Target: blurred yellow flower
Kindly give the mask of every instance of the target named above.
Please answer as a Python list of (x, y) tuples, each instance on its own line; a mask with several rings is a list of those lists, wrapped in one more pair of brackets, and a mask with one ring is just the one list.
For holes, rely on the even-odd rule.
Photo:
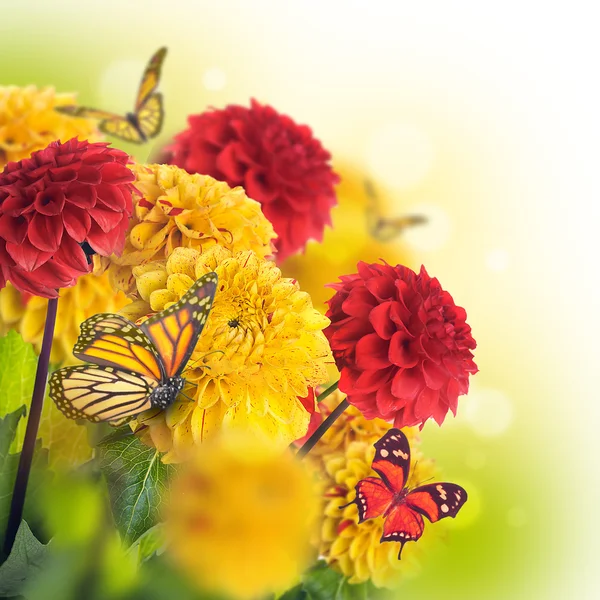
[[(402, 244), (402, 236), (388, 242), (382, 242), (374, 238), (369, 230), (368, 210), (372, 210), (372, 200), (369, 196), (366, 185), (367, 177), (364, 173), (347, 165), (336, 165), (335, 171), (341, 176), (341, 182), (337, 188), (338, 205), (331, 210), (333, 226), (325, 230), (322, 244), (312, 240), (307, 245), (305, 253), (290, 257), (279, 266), (285, 276), (297, 279), (300, 284), (311, 296), (315, 307), (323, 312), (328, 308), (324, 302), (333, 295), (333, 290), (324, 286), (338, 280), (339, 276), (356, 272), (356, 266), (359, 261), (375, 262), (382, 258), (391, 264), (409, 264), (411, 259), (409, 252)], [(380, 208), (386, 215), (390, 213), (386, 207), (385, 192), (382, 190)]]
[(133, 164), (132, 169), (136, 175), (135, 186), (141, 195), (134, 199), (134, 213), (127, 236), (125, 248), (121, 256), (105, 258), (95, 257), (96, 270), (108, 269), (112, 286), (129, 294), (136, 289), (131, 268), (152, 261), (165, 260), (176, 247), (194, 248), (203, 251), (217, 244), (232, 251), (252, 250), (261, 258), (271, 255), (273, 250), (271, 242), (276, 236), (271, 224), (263, 215), (259, 203), (247, 197), (241, 187), (233, 188), (206, 175), (190, 174), (184, 170), (170, 165), (141, 165)]
[(95, 125), (95, 121), (73, 117), (54, 111), (55, 107), (76, 104), (75, 94), (56, 94), (54, 88), (50, 87), (39, 89), (33, 85), (24, 88), (12, 86), (8, 87), (0, 87), (0, 171), (8, 161), (17, 161), (28, 157), (33, 152), (44, 148), (51, 142), (58, 139), (65, 141), (76, 136), (93, 141), (98, 141), (102, 138)]
[(136, 319), (165, 308), (180, 299), (196, 279), (211, 271), (217, 271), (219, 283), (212, 310), (200, 339), (183, 375), (189, 384), (183, 392), (193, 395), (193, 402), (183, 399), (150, 419), (139, 419), (147, 428), (142, 439), (169, 453), (162, 459), (166, 462), (180, 462), (189, 450), (223, 428), (243, 429), (268, 440), (276, 448), (284, 448), (306, 432), (310, 417), (299, 398), (307, 396), (309, 388), (327, 380), (327, 364), (332, 362), (329, 345), (322, 331), (330, 322), (313, 308), (310, 297), (292, 280), (283, 278), (273, 262), (264, 260), (251, 251), (235, 253), (220, 246), (212, 246), (203, 253), (190, 248), (175, 248), (166, 262), (150, 263), (133, 269), (140, 299), (122, 311), (128, 318)]
[[(86, 319), (98, 313), (107, 312), (115, 312), (125, 305), (128, 301), (124, 294), (119, 292), (115, 293), (109, 283), (107, 275), (97, 276), (91, 274), (80, 277), (74, 287), (61, 289), (59, 293), (58, 310), (50, 359), (52, 364), (74, 364), (78, 362), (71, 354), (80, 330), (80, 324)], [(9, 284), (0, 291), (0, 334), (9, 329), (15, 329), (20, 333), (25, 341), (33, 344), (38, 353), (41, 347), (48, 299), (22, 294)]]
[(166, 524), (170, 550), (181, 569), (203, 588), (245, 600), (282, 592), (296, 583), (301, 573), (308, 565), (313, 554), (309, 542), (317, 504), (311, 477), (302, 463), (288, 453), (274, 453), (271, 446), (246, 435), (229, 433), (224, 439), (220, 436), (199, 448), (194, 460), (188, 463), (173, 482), (166, 514)]
[[(355, 486), (360, 480), (370, 476), (378, 477), (371, 467), (375, 451), (373, 445), (364, 441), (352, 441), (344, 448), (323, 456), (321, 475), (322, 505), (322, 526), (316, 542), (320, 555), (334, 568), (340, 571), (348, 578), (350, 583), (360, 583), (371, 580), (375, 586), (393, 588), (404, 578), (416, 574), (419, 568), (419, 556), (444, 530), (443, 522), (427, 528), (423, 536), (418, 542), (407, 544), (402, 553), (402, 560), (397, 560), (401, 543), (393, 542), (380, 543), (384, 521), (383, 517), (367, 520), (359, 524), (357, 506), (353, 503), (341, 510), (339, 508), (355, 499)], [(427, 460), (412, 447), (411, 472), (408, 485), (412, 487), (436, 475), (433, 463)]]

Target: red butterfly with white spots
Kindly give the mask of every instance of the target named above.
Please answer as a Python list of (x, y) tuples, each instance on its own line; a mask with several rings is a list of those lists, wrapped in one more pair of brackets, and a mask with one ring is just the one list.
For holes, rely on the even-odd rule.
[(374, 444), (376, 452), (371, 468), (382, 478), (368, 477), (360, 481), (356, 486), (356, 498), (342, 508), (356, 502), (360, 522), (383, 515), (384, 519), (383, 533), (380, 542), (400, 542), (399, 560), (405, 542), (419, 540), (424, 530), (423, 515), (432, 523), (446, 517), (455, 517), (467, 499), (467, 493), (462, 487), (451, 483), (434, 483), (417, 487), (411, 490), (406, 486), (410, 468), (410, 448), (407, 438), (401, 430), (393, 428)]

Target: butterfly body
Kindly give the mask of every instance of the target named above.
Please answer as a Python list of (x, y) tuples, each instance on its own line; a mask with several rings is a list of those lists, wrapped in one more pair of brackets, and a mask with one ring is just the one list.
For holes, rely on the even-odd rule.
[(357, 483), (355, 499), (349, 503), (358, 505), (359, 523), (369, 519), (381, 516), (385, 519), (380, 542), (401, 542), (398, 559), (406, 542), (419, 540), (424, 530), (423, 516), (433, 523), (445, 517), (455, 517), (458, 512), (467, 499), (467, 493), (463, 488), (455, 484), (442, 482), (425, 485), (411, 489), (407, 485), (410, 467), (410, 448), (407, 438), (401, 430), (393, 428), (374, 444), (376, 451), (372, 468), (380, 477), (367, 477)]
[(105, 421), (116, 426), (151, 408), (165, 409), (173, 403), (186, 384), (182, 375), (208, 317), (216, 290), (217, 278), (216, 273), (210, 273), (197, 280), (179, 301), (138, 326), (119, 315), (106, 313), (95, 315), (82, 323), (81, 332), (73, 351), (76, 357), (91, 364), (63, 368), (55, 371), (50, 379), (50, 395), (59, 409), (69, 418), (78, 419), (83, 418), (94, 422)]
[(68, 106), (56, 107), (57, 111), (77, 117), (96, 119), (100, 120), (98, 127), (104, 133), (118, 137), (126, 141), (141, 144), (158, 135), (162, 128), (164, 117), (162, 94), (156, 91), (159, 83), (162, 65), (166, 55), (167, 49), (163, 47), (154, 54), (147, 65), (140, 83), (133, 112), (128, 112), (125, 116), (102, 110), (78, 106)]

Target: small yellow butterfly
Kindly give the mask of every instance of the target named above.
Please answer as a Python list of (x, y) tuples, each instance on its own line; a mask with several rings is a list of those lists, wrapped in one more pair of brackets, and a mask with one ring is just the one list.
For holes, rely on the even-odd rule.
[(121, 116), (110, 112), (86, 107), (72, 106), (56, 107), (57, 111), (76, 117), (102, 119), (98, 126), (101, 131), (129, 142), (141, 144), (158, 135), (162, 127), (164, 116), (162, 94), (155, 91), (159, 83), (162, 65), (168, 49), (162, 46), (152, 57), (148, 63), (143, 75), (138, 91), (134, 112)]
[(376, 239), (382, 242), (386, 242), (391, 240), (403, 233), (405, 229), (413, 226), (426, 223), (427, 219), (423, 216), (419, 215), (409, 215), (392, 218), (382, 217), (378, 203), (378, 197), (371, 182), (367, 180), (365, 183), (365, 189), (370, 202), (366, 212), (367, 226), (371, 235)]

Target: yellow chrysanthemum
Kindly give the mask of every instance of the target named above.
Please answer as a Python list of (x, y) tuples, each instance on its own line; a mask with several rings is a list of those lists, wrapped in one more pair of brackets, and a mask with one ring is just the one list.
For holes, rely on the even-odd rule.
[(266, 443), (245, 435), (229, 435), (223, 440), (219, 437), (199, 448), (195, 457), (173, 482), (166, 520), (170, 551), (182, 569), (203, 588), (216, 591), (237, 598), (251, 600), (275, 592), (282, 592), (294, 585), (310, 561), (312, 553), (309, 542), (318, 501), (314, 494), (312, 479), (303, 464), (288, 453), (278, 454)]
[[(324, 302), (332, 296), (333, 290), (324, 286), (338, 280), (340, 275), (356, 272), (356, 266), (359, 261), (376, 262), (382, 257), (390, 264), (410, 264), (410, 255), (403, 245), (401, 236), (389, 242), (382, 242), (374, 238), (369, 230), (367, 211), (372, 203), (365, 186), (367, 175), (348, 166), (340, 165), (335, 170), (341, 175), (341, 182), (337, 188), (338, 205), (332, 209), (332, 227), (325, 230), (322, 243), (312, 241), (308, 243), (304, 254), (292, 256), (280, 266), (284, 275), (298, 280), (302, 288), (310, 294), (315, 307), (323, 312), (328, 308)], [(386, 215), (391, 214), (384, 206), (385, 193), (382, 191), (382, 209)]]
[[(80, 332), (80, 324), (86, 319), (98, 313), (107, 312), (115, 312), (129, 302), (123, 293), (115, 293), (109, 283), (107, 275), (97, 276), (90, 274), (79, 278), (75, 286), (61, 289), (59, 293), (58, 309), (50, 360), (54, 364), (73, 364), (77, 362), (72, 353), (77, 338)], [(16, 329), (26, 342), (32, 343), (38, 352), (41, 347), (48, 299), (35, 296), (25, 297), (8, 283), (0, 292), (0, 333), (8, 329)]]
[[(375, 451), (373, 445), (364, 441), (352, 441), (346, 448), (324, 456), (321, 487), (323, 521), (317, 541), (319, 552), (332, 567), (340, 571), (348, 578), (350, 583), (360, 583), (371, 580), (376, 587), (394, 587), (405, 577), (415, 574), (419, 567), (418, 559), (425, 547), (432, 543), (443, 532), (444, 524), (439, 523), (427, 528), (419, 541), (406, 544), (402, 552), (402, 560), (398, 560), (399, 542), (380, 543), (384, 521), (383, 517), (367, 520), (359, 524), (357, 506), (353, 503), (340, 510), (339, 508), (355, 499), (355, 487), (359, 480), (372, 476), (378, 477), (371, 467)], [(412, 487), (436, 475), (432, 462), (425, 459), (412, 447), (411, 473), (408, 485)]]
[(271, 255), (273, 250), (271, 242), (276, 236), (271, 224), (263, 215), (259, 203), (247, 197), (241, 187), (233, 188), (206, 175), (190, 174), (184, 170), (170, 165), (132, 165), (136, 177), (135, 186), (141, 194), (135, 201), (134, 213), (127, 236), (125, 248), (121, 256), (104, 259), (96, 258), (97, 269), (108, 268), (113, 287), (129, 293), (135, 289), (135, 283), (131, 268), (151, 261), (165, 260), (176, 247), (193, 248), (204, 251), (214, 245), (219, 245), (233, 252), (252, 250), (261, 258)]
[[(317, 458), (338, 451), (345, 451), (351, 442), (360, 441), (373, 444), (383, 436), (393, 425), (381, 419), (366, 419), (356, 407), (350, 405), (337, 419), (310, 451), (309, 459), (314, 462)], [(345, 394), (337, 390), (318, 404), (318, 409), (324, 419), (345, 399)], [(418, 427), (412, 427), (403, 429), (411, 445), (418, 441)]]
[(283, 448), (305, 434), (310, 416), (298, 398), (307, 396), (309, 388), (328, 380), (326, 364), (332, 361), (329, 345), (322, 331), (330, 322), (313, 308), (310, 297), (292, 280), (283, 278), (273, 262), (264, 260), (251, 251), (234, 253), (220, 246), (213, 246), (203, 253), (189, 248), (176, 248), (165, 263), (152, 263), (133, 269), (141, 300), (124, 309), (124, 314), (134, 319), (153, 311), (163, 310), (181, 297), (196, 279), (209, 272), (216, 271), (219, 283), (211, 313), (184, 375), (189, 384), (184, 393), (193, 395), (193, 402), (183, 399), (144, 423), (149, 429), (146, 436), (161, 451), (169, 451), (164, 461), (181, 461), (186, 452), (223, 428), (241, 428), (267, 439), (276, 447)]
[(96, 141), (101, 140), (101, 135), (96, 128), (94, 121), (81, 118), (76, 118), (54, 111), (55, 107), (76, 104), (75, 94), (56, 94), (54, 88), (48, 87), (40, 89), (34, 86), (22, 88), (13, 86), (7, 87), (0, 86), (0, 171), (8, 161), (17, 161), (28, 157), (33, 152), (44, 148), (51, 142), (58, 139), (65, 141), (74, 137)]

